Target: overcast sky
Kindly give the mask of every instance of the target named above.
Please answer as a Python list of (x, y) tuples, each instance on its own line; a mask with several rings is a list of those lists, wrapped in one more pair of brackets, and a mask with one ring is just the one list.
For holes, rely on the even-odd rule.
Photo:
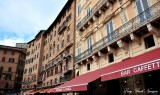
[(33, 39), (36, 34), (41, 30), (46, 30), (51, 24), (57, 16), (60, 11), (63, 7), (67, 1), (68, 0), (0, 0), (0, 45), (4, 45), (15, 46), (15, 43), (25, 43)]

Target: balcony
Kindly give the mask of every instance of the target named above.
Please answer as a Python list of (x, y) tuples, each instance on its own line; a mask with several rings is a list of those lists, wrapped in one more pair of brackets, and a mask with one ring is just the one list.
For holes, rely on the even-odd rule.
[(77, 30), (83, 31), (83, 26), (85, 26), (90, 23), (87, 23), (94, 20), (94, 16), (98, 17), (101, 13), (101, 12), (107, 10), (105, 9), (109, 7), (109, 2), (113, 1), (112, 2), (112, 3), (116, 0), (110, 0), (108, 3), (108, 0), (99, 0), (96, 4), (91, 10), (90, 14), (88, 16), (88, 14), (81, 20), (77, 26)]
[(63, 30), (67, 28), (67, 25), (65, 20), (61, 26), (60, 26), (58, 30), (58, 34), (61, 34)]
[(43, 81), (42, 82), (42, 77), (40, 77), (37, 81), (38, 83), (42, 83)]
[(9, 86), (2, 85), (1, 84), (0, 89), (13, 89), (13, 85), (7, 85)]
[[(144, 11), (140, 14), (133, 18), (129, 21), (125, 23), (125, 24), (121, 26), (113, 32), (114, 33), (109, 34), (91, 46), (93, 47), (85, 51), (79, 55), (75, 57), (75, 62), (78, 63), (85, 60), (87, 57), (91, 56), (97, 52), (103, 49), (107, 49), (108, 52), (109, 50), (109, 49), (105, 47), (109, 47), (112, 46), (116, 44), (117, 46), (121, 47), (118, 41), (122, 40), (120, 39), (127, 40), (135, 40), (133, 39), (137, 36), (142, 36), (147, 31), (148, 31), (159, 36), (157, 32), (153, 30), (155, 29), (153, 28), (159, 28), (160, 24), (159, 17), (160, 19), (160, 2), (157, 2), (157, 3), (153, 5), (149, 8)], [(144, 30), (144, 28), (148, 30), (142, 31), (137, 31), (143, 28)], [(137, 35), (135, 36), (134, 38), (134, 35)]]
[(60, 82), (61, 84), (66, 82), (70, 80), (71, 80), (71, 76), (68, 76), (60, 78)]

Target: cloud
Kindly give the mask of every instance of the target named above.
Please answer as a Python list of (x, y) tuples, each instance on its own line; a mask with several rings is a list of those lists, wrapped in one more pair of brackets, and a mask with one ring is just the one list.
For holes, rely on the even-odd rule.
[(24, 39), (22, 38), (9, 38), (11, 39), (6, 39), (0, 40), (0, 44), (2, 45), (13, 46), (17, 45), (14, 43), (23, 43), (24, 41)]
[[(68, 0), (13, 0), (7, 0), (3, 1), (4, 0), (0, 1), (0, 35), (0, 44), (4, 44), (4, 41), (8, 41), (17, 42), (15, 41), (27, 42), (33, 39), (36, 34), (41, 30), (43, 30), (47, 29), (54, 20), (66, 2)], [(7, 44), (5, 45), (9, 45), (11, 44)], [(14, 40), (13, 38), (14, 36)]]

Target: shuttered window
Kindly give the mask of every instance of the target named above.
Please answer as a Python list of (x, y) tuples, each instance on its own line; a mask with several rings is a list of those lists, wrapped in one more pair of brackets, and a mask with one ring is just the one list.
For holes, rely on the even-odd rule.
[(106, 24), (107, 36), (107, 38), (108, 42), (112, 41), (114, 39), (115, 35), (114, 31), (113, 30), (113, 25), (112, 20), (110, 21)]

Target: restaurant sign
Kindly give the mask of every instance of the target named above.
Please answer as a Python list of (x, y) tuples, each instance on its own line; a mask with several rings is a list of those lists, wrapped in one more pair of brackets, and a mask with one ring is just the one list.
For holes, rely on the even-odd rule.
[(146, 72), (155, 70), (160, 69), (160, 60), (156, 60), (148, 62), (141, 64), (136, 65), (126, 68), (122, 69), (108, 73), (101, 76), (101, 80), (103, 81), (110, 80), (118, 78), (125, 77), (138, 74)]

